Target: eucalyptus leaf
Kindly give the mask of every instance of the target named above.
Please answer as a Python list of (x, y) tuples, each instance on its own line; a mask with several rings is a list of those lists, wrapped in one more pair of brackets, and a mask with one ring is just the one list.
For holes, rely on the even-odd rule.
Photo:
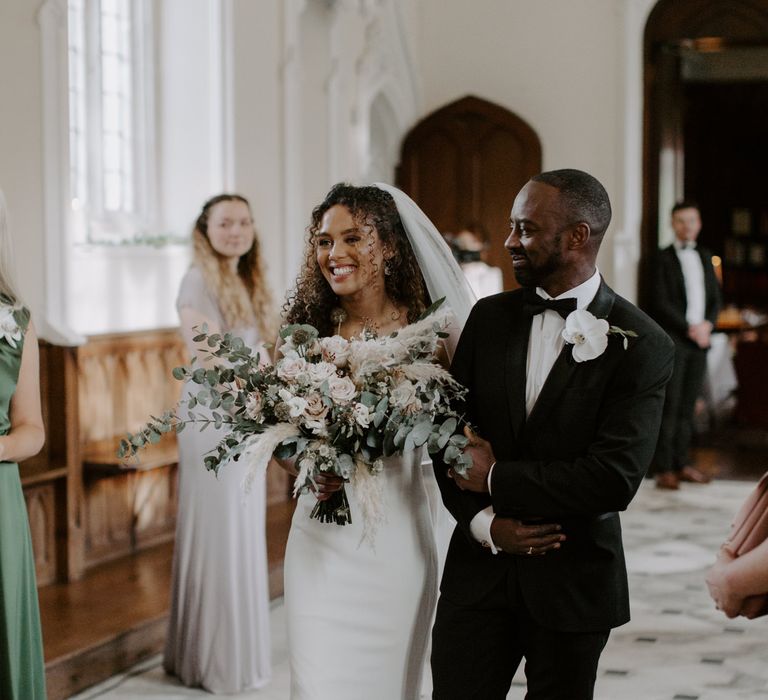
[(444, 454), (444, 460), (449, 463), (452, 463), (460, 457), (462, 453), (455, 445), (449, 444), (446, 448)]
[(442, 297), (437, 300), (424, 311), (420, 316), (418, 320), (422, 320), (426, 318), (431, 314), (435, 312), (445, 301), (445, 297)]
[(360, 395), (360, 403), (363, 403), (366, 407), (371, 408), (377, 405), (379, 399), (377, 395), (366, 391), (362, 391)]
[(439, 429), (441, 434), (449, 436), (455, 432), (457, 427), (457, 421), (455, 417), (451, 416), (443, 422)]
[(415, 425), (409, 436), (416, 447), (422, 446), (426, 442), (430, 435), (432, 426), (429, 421), (421, 421)]
[(412, 428), (408, 423), (402, 423), (399, 427), (395, 436), (394, 441), (395, 446), (400, 447), (403, 445), (407, 436), (410, 432)]

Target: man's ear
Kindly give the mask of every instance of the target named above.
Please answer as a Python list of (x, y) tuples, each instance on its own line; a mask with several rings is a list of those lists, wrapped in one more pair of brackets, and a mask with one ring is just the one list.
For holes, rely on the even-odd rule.
[(570, 236), (569, 247), (571, 249), (581, 249), (585, 247), (589, 244), (591, 233), (590, 226), (585, 222), (578, 222), (572, 227)]

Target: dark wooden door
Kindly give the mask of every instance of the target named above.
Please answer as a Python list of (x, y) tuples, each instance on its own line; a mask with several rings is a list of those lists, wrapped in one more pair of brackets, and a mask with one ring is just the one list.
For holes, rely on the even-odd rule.
[(514, 197), (527, 181), (541, 170), (541, 146), (537, 135), (528, 124), (508, 110), (479, 98), (468, 96), (437, 110), (418, 123), (407, 135), (404, 141), (397, 173), (397, 185), (411, 195), (442, 232), (456, 232), (469, 224), (481, 227), (487, 236), (488, 248), (487, 261), (503, 270), (506, 289), (516, 287), (509, 258), (503, 247), (509, 228), (509, 216)]

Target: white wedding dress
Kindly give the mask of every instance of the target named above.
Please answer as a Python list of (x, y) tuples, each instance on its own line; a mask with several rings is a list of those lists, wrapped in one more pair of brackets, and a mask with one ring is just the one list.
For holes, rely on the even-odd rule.
[[(429, 458), (420, 450), (387, 459), (382, 473), (377, 476), (383, 487), (386, 522), (378, 528), (373, 545), (363, 539), (363, 523), (354, 486), (346, 485), (353, 523), (342, 526), (309, 518), (317, 499), (312, 494), (301, 495), (294, 513), (285, 556), (285, 599), (291, 679), (291, 700), (418, 700), (431, 683), (427, 661), (432, 624), (442, 566), (455, 522), (443, 505)], [(455, 318), (445, 345), (450, 358), (475, 298), (445, 241), (428, 218), (406, 194), (388, 184), (374, 184), (392, 195), (432, 300), (443, 299)]]
[(353, 485), (346, 485), (353, 521), (344, 527), (309, 518), (317, 499), (311, 494), (301, 495), (292, 522), (285, 558), (285, 596), (291, 676), (291, 700), (415, 700), (420, 697), (441, 566), (447, 537), (452, 529), (450, 516), (442, 505), (430, 461), (422, 462), (422, 450), (385, 460), (385, 468), (377, 478), (382, 478), (387, 521), (377, 529), (373, 546), (363, 539), (363, 524)]

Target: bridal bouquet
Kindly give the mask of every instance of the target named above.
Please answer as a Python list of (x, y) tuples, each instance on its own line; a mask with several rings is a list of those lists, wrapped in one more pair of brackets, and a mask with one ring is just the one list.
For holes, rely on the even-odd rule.
[[(280, 358), (273, 364), (264, 364), (242, 340), (229, 334), (207, 334), (205, 327), (193, 340), (206, 343), (213, 359), (226, 361), (208, 369), (191, 366), (174, 368), (174, 377), (200, 386), (186, 401), (186, 417), (173, 410), (153, 419), (139, 432), (121, 441), (121, 456), (133, 455), (146, 444), (158, 442), (162, 433), (182, 430), (189, 422), (231, 429), (206, 459), (205, 467), (216, 472), (229, 460), (248, 459), (250, 466), (246, 486), (265, 468), (273, 455), (280, 459), (294, 459), (298, 471), (293, 494), (312, 488), (318, 474), (334, 474), (355, 484), (367, 530), (383, 520), (380, 485), (375, 484), (384, 459), (424, 445), (431, 454), (444, 450), (443, 460), (461, 475), (471, 466), (471, 458), (461, 452), (468, 439), (456, 432), (462, 418), (455, 407), (467, 391), (436, 361), (440, 340), (447, 336), (448, 313), (438, 309), (439, 301), (417, 322), (382, 338), (366, 332), (351, 341), (339, 336), (320, 338), (317, 330), (309, 325), (288, 325), (281, 330)], [(311, 515), (323, 521), (343, 525), (351, 522), (349, 503), (344, 488), (325, 501), (318, 501)]]

